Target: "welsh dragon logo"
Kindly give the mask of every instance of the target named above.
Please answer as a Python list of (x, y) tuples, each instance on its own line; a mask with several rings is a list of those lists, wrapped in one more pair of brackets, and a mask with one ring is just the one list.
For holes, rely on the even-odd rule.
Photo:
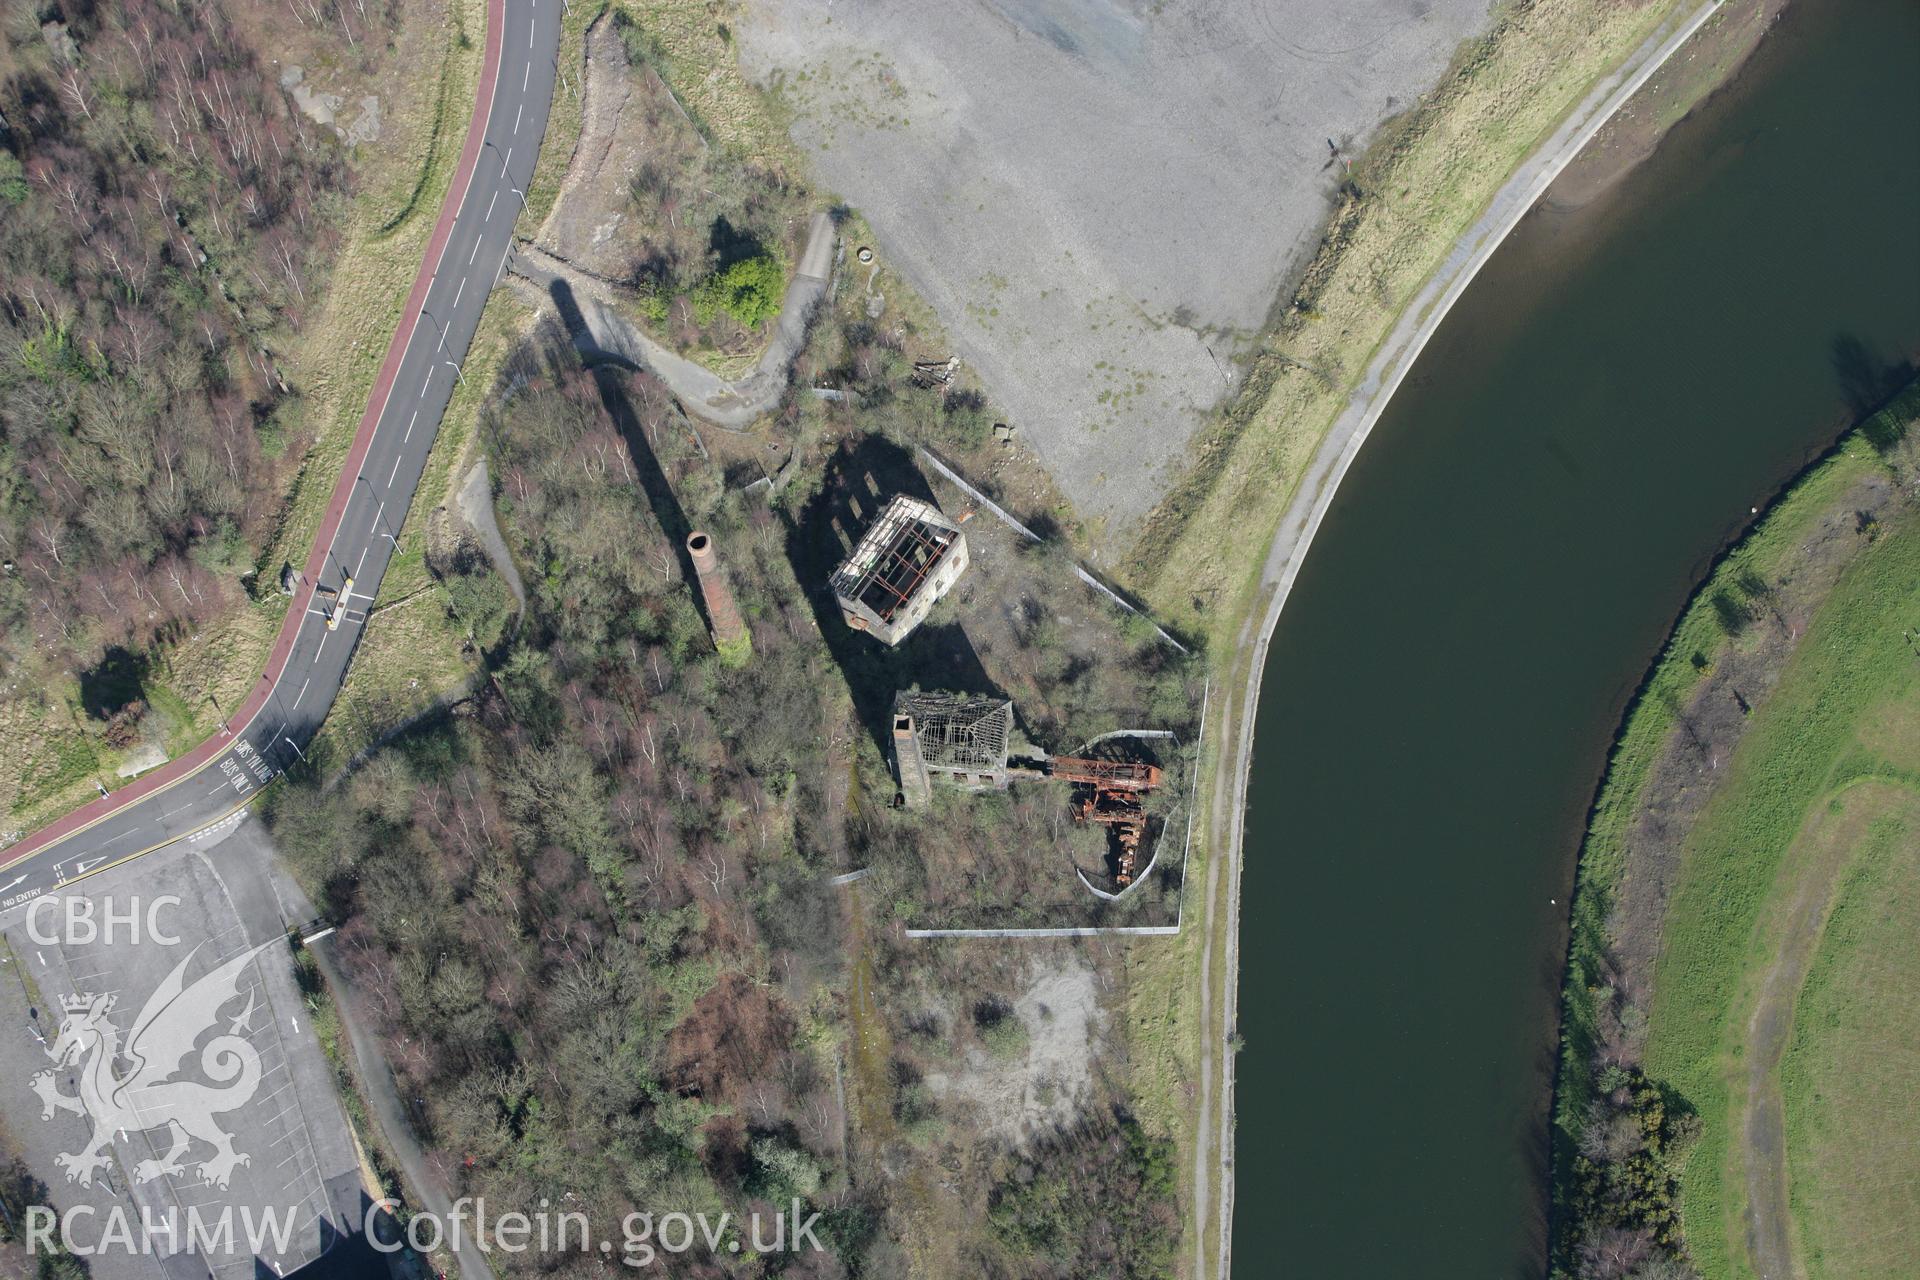
[[(239, 997), (240, 974), (275, 939), (235, 956), (187, 986), (183, 977), (198, 947), (174, 968), (147, 999), (122, 1046), (119, 1032), (107, 1017), (117, 1003), (112, 995), (82, 994), (62, 998), (63, 1019), (56, 1039), (47, 1051), (57, 1067), (36, 1073), (30, 1084), (43, 1103), (42, 1120), (51, 1119), (58, 1110), (92, 1118), (92, 1138), (78, 1151), (57, 1156), (68, 1181), (90, 1187), (95, 1173), (109, 1163), (108, 1148), (116, 1133), (167, 1127), (173, 1145), (163, 1156), (139, 1161), (133, 1174), (138, 1183), (187, 1170), (195, 1141), (213, 1147), (214, 1154), (196, 1163), (200, 1182), (225, 1190), (236, 1167), (251, 1163), (213, 1116), (238, 1110), (253, 1098), (261, 1078), (260, 1055), (242, 1033), (255, 1011), (251, 992), (244, 1010), (198, 1051), (200, 1071), (215, 1084), (173, 1078), (185, 1068), (201, 1037), (216, 1027), (222, 1007)], [(78, 1068), (77, 1095), (59, 1089), (59, 1075)]]

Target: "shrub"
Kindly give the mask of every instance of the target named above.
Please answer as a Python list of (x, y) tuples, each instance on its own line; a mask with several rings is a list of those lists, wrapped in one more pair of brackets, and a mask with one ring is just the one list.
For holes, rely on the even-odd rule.
[(778, 259), (767, 253), (738, 261), (708, 277), (694, 290), (691, 300), (695, 318), (703, 326), (711, 324), (719, 312), (725, 312), (747, 329), (755, 328), (778, 311), (785, 283), (783, 267)]

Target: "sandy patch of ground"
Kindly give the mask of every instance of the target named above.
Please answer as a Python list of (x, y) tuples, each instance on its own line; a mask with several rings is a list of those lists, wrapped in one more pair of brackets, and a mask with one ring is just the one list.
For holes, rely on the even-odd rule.
[(1010, 1146), (1021, 1146), (1036, 1136), (1069, 1125), (1094, 1092), (1094, 1062), (1108, 1022), (1100, 1006), (1095, 972), (1078, 953), (1065, 953), (1054, 968), (1044, 968), (1038, 960), (1029, 985), (1014, 1002), (1011, 1017), (1017, 1017), (1028, 1038), (1024, 1052), (999, 1060), (978, 1044), (966, 1050), (963, 1066), (950, 1072), (930, 1073), (924, 1081), (937, 1096), (966, 1104), (974, 1110), (981, 1129)]
[(1236, 383), (1230, 361), (1241, 341), (1258, 330), (1286, 279), (1318, 241), (1344, 153), (1355, 152), (1381, 119), (1404, 109), (1437, 79), (1454, 47), (1486, 22), (1486, 0), (1381, 0), (1277, 6), (1258, 0), (1191, 6), (1112, 0), (955, 4), (941, 0), (761, 0), (735, 29), (747, 72), (780, 87), (796, 112), (792, 129), (826, 181), (867, 216), (882, 244), (952, 333), (958, 350), (1029, 437), (1082, 513), (1121, 529), (1142, 517), (1169, 483), (1202, 416)]
[(282, 67), (278, 82), (290, 95), (296, 107), (316, 123), (333, 129), (345, 144), (350, 147), (366, 142), (377, 141), (381, 130), (381, 104), (377, 95), (361, 95), (352, 108), (347, 108), (345, 95), (315, 88), (307, 82), (305, 69), (296, 63)]

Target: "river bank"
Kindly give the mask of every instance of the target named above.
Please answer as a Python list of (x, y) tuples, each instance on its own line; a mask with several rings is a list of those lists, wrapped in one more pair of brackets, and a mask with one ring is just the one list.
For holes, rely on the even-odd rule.
[[(1718, 3), (1708, 3), (1659, 25), (1619, 66), (1601, 78), (1548, 140), (1514, 172), (1408, 307), (1334, 424), (1322, 439), (1268, 548), (1253, 606), (1235, 638), (1225, 687), (1245, 690), (1236, 709), (1222, 715), (1210, 803), (1209, 847), (1225, 853), (1207, 863), (1200, 976), (1199, 1121), (1193, 1151), (1194, 1275), (1207, 1274), (1208, 1236), (1217, 1236), (1213, 1254), (1218, 1275), (1230, 1271), (1233, 1210), (1233, 1040), (1237, 1023), (1241, 882), (1255, 720), (1270, 643), (1294, 580), (1339, 485), (1382, 412), (1460, 295), (1522, 217), (1599, 132), (1715, 13)], [(1211, 1185), (1220, 1188), (1218, 1208), (1211, 1205)], [(1214, 970), (1216, 953), (1221, 958), (1218, 990)]]
[[(1800, 47), (1790, 76), (1777, 67), (1691, 128), (1680, 152), (1618, 182), (1618, 197), (1576, 219), (1540, 218), (1525, 248), (1476, 288), (1472, 330), (1438, 342), (1414, 377), (1423, 394), (1395, 408), (1394, 457), (1355, 449), (1355, 480), (1320, 505), (1340, 528), (1334, 548), (1294, 566), (1287, 597), (1308, 589), (1313, 627), (1292, 623), (1261, 667), (1291, 672), (1280, 691), (1261, 690), (1259, 717), (1288, 731), (1262, 738), (1261, 810), (1249, 821), (1216, 795), (1216, 820), (1284, 844), (1283, 869), (1255, 861), (1246, 901), (1261, 914), (1261, 1004), (1233, 1020), (1263, 1057), (1258, 1103), (1263, 1171), (1250, 1194), (1264, 1204), (1286, 1195), (1292, 1231), (1263, 1214), (1262, 1243), (1317, 1247), (1351, 1217), (1356, 1185), (1394, 1208), (1398, 1237), (1368, 1218), (1367, 1257), (1404, 1259), (1391, 1242), (1442, 1221), (1455, 1266), (1501, 1265), (1519, 1205), (1545, 1185), (1544, 1107), (1573, 842), (1618, 711), (1704, 558), (1744, 523), (1748, 504), (1827, 442), (1835, 327), (1902, 350), (1909, 340), (1897, 294), (1804, 230), (1811, 158), (1860, 121), (1824, 107), (1846, 67), (1828, 49)], [(1412, 1003), (1405, 964), (1427, 965), (1435, 913), (1444, 918), (1445, 998)], [(1904, 177), (1851, 234), (1865, 245), (1884, 239), (1884, 209), (1906, 207)], [(1769, 223), (1730, 230), (1727, 207), (1751, 208), (1760, 190), (1776, 193)], [(1768, 279), (1737, 265), (1769, 250), (1802, 256)], [(1483, 1218), (1492, 1178), (1513, 1189), (1504, 1226)], [(1453, 1140), (1500, 1159), (1463, 1180)], [(1439, 1050), (1454, 1088), (1405, 1072)], [(1224, 774), (1245, 756), (1247, 709), (1240, 707)], [(1385, 1028), (1356, 1025), (1351, 1009), (1376, 1006)], [(1213, 938), (1212, 980), (1236, 954)], [(1544, 1218), (1522, 1252), (1545, 1256)], [(1515, 1042), (1498, 1054), (1481, 1022)], [(1275, 1061), (1280, 1042), (1317, 1049)], [(1691, 303), (1662, 304), (1683, 280)], [(1478, 1110), (1460, 1106), (1459, 1086), (1472, 1087)]]
[[(1795, 1002), (1814, 964), (1847, 869), (1907, 803), (1918, 758), (1910, 745), (1873, 728), (1912, 683), (1912, 546), (1920, 537), (1920, 456), (1910, 439), (1920, 415), (1920, 385), (1914, 385), (1791, 484), (1694, 593), (1622, 725), (1582, 849), (1563, 1009), (1564, 1040), (1555, 1106), (1555, 1264), (1571, 1275), (1612, 1275), (1662, 1255), (1699, 1265), (1706, 1276), (1803, 1274), (1788, 1206), (1830, 1211), (1832, 1195), (1790, 1194), (1781, 1064), (1796, 1033)], [(1863, 1263), (1859, 1236), (1838, 1232), (1829, 1261)], [(1861, 1132), (1865, 1116), (1842, 1113), (1836, 1127)], [(1825, 828), (1812, 815), (1821, 799), (1831, 800)], [(1814, 1093), (1799, 1099), (1806, 1112), (1825, 1100)], [(1893, 1011), (1883, 1006), (1862, 1011), (1877, 1021)]]

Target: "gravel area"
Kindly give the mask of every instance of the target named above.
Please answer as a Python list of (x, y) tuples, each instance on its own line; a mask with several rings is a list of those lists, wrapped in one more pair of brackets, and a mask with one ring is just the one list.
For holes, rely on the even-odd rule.
[(934, 306), (959, 348), (1080, 509), (1119, 536), (1151, 507), (1172, 479), (1201, 416), (1238, 382), (1232, 361), (1317, 242), (1342, 165), (1328, 145), (1354, 155), (1374, 127), (1436, 82), (1455, 46), (1485, 24), (1488, 0), (1311, 0), (1284, 6), (1261, 0), (1174, 6), (1142, 0), (756, 0), (736, 28), (743, 66), (758, 80), (778, 85), (795, 110), (793, 136), (812, 153), (820, 177), (869, 218), (884, 254)]

